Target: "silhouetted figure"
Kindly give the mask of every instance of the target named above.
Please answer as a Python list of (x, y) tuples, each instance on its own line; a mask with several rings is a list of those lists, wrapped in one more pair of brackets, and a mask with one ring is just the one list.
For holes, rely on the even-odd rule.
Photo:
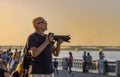
[(105, 71), (104, 74), (108, 75), (108, 61), (106, 59), (104, 62), (105, 67)]
[(69, 75), (73, 76), (71, 75), (73, 75), (72, 71), (73, 63), (73, 57), (72, 52), (69, 52), (68, 65), (68, 69)]
[(86, 73), (87, 72), (86, 65), (87, 67), (87, 63), (86, 56), (87, 58), (86, 54), (86, 51), (84, 51), (83, 56), (83, 64), (82, 69), (83, 67), (83, 73)]
[(92, 57), (89, 52), (87, 54), (86, 61), (87, 65), (86, 70), (88, 73), (91, 68), (92, 71)]
[(100, 74), (104, 74), (105, 68), (104, 61), (104, 57), (105, 57), (103, 53), (101, 52), (99, 52), (99, 62), (98, 60), (99, 64), (98, 66), (100, 67), (98, 69)]
[(56, 58), (55, 58), (53, 63), (54, 67), (54, 73), (56, 74), (60, 73), (58, 71), (58, 62)]

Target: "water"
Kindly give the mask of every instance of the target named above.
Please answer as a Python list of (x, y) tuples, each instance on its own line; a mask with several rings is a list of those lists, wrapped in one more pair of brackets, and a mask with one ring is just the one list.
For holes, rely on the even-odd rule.
[[(59, 55), (58, 58), (68, 57), (70, 55), (67, 53), (72, 52), (74, 59), (82, 59), (82, 56), (84, 51), (77, 51), (79, 52), (73, 51), (67, 51), (63, 50), (65, 51), (62, 50)], [(105, 55), (105, 59), (108, 60), (120, 60), (120, 51), (103, 51), (104, 55)], [(99, 51), (87, 51), (85, 52), (89, 52), (94, 60), (99, 59)], [(54, 58), (56, 57), (54, 56), (53, 56)]]
[[(79, 52), (73, 51), (61, 50), (59, 56), (56, 58), (60, 58), (67, 57), (70, 55), (67, 53), (72, 52), (74, 59), (82, 59), (82, 56), (84, 51), (77, 51)], [(120, 51), (103, 51), (104, 55), (105, 55), (105, 59), (108, 60), (120, 60)], [(99, 51), (85, 51), (88, 52), (92, 55), (90, 56), (92, 56), (93, 60), (99, 59)], [(11, 51), (14, 52), (14, 50)], [(55, 56), (52, 57), (55, 58)], [(19, 50), (18, 49), (18, 51), (19, 51)], [(23, 50), (22, 49), (22, 51), (23, 51)], [(22, 52), (22, 54), (23, 54), (23, 53)]]

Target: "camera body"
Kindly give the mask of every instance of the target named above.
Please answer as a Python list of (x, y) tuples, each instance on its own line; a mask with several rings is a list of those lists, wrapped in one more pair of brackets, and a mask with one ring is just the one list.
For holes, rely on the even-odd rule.
[(72, 39), (70, 37), (70, 35), (55, 35), (53, 34), (55, 33), (50, 33), (47, 35), (52, 35), (50, 34), (54, 35), (54, 39), (55, 41), (59, 41), (57, 40), (61, 39), (66, 42), (71, 42), (68, 40)]

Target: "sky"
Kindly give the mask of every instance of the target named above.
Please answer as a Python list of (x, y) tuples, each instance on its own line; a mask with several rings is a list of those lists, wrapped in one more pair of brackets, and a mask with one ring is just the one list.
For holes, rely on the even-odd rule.
[(34, 32), (34, 29), (32, 25), (32, 19), (39, 16), (43, 17), (48, 23), (48, 30), (44, 33), (49, 34), (47, 33), (52, 32), (56, 35), (70, 35), (71, 38), (70, 43), (68, 43), (64, 42), (63, 45), (85, 45), (114, 46), (120, 46), (120, 0), (0, 0), (0, 45), (25, 45), (28, 35)]

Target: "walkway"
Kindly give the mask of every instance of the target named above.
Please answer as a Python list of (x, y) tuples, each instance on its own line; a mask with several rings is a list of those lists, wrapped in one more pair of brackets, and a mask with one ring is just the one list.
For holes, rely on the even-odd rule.
[[(72, 72), (74, 73), (73, 77), (110, 77), (112, 76), (104, 75), (96, 74), (90, 73), (86, 73), (76, 72)], [(55, 77), (69, 77), (68, 74), (68, 72), (66, 71), (59, 71), (59, 74), (57, 76), (55, 73)]]

